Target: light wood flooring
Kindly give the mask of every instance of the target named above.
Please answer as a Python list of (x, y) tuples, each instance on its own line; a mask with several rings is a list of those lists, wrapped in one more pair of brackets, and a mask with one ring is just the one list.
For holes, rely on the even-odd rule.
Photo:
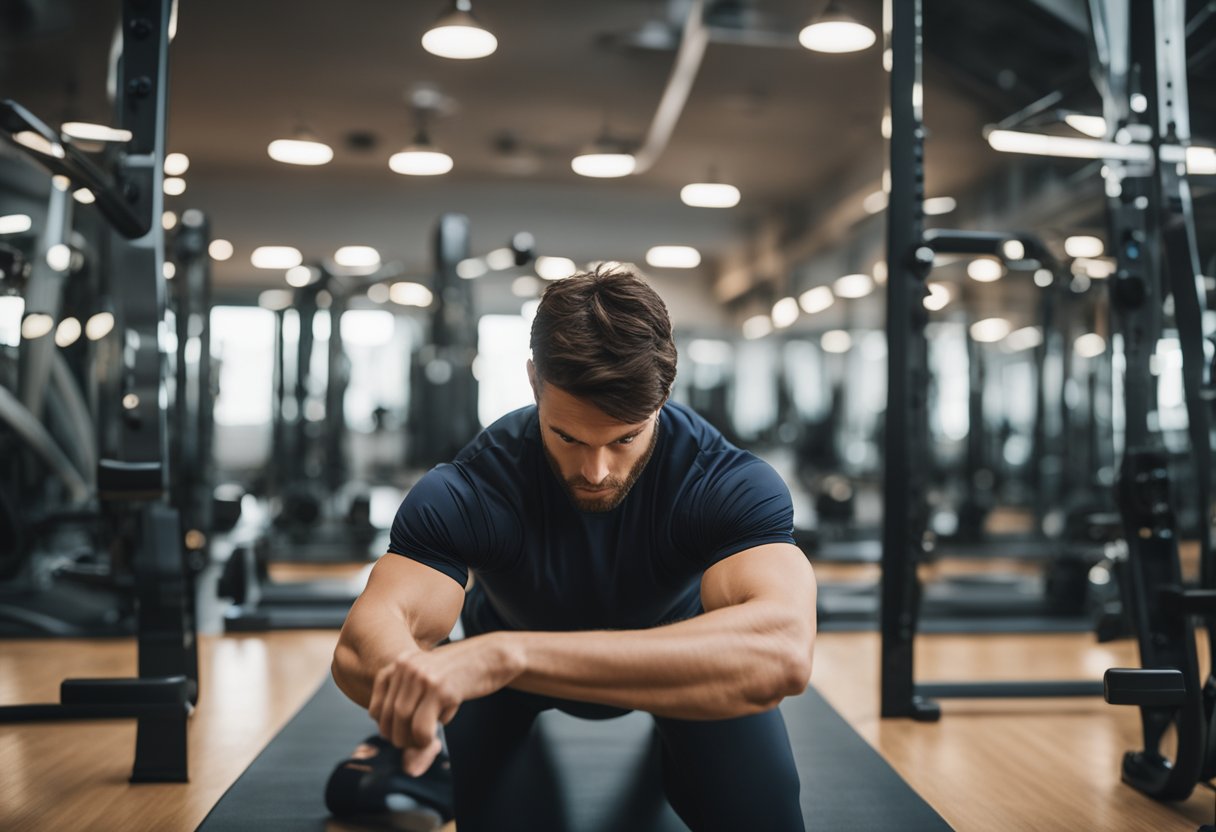
[[(879, 639), (875, 633), (829, 633), (818, 641), (813, 683), (842, 714), (951, 825), (961, 832), (1114, 830), (1132, 832), (1191, 832), (1214, 816), (1212, 792), (1200, 789), (1184, 804), (1164, 807), (1119, 783), (1119, 757), (1136, 744), (1140, 725), (1135, 709), (1110, 707), (1098, 700), (944, 700), (942, 721), (930, 724), (878, 719)], [(328, 630), (201, 638), (202, 691), (190, 728), (190, 784), (128, 785), (134, 738), (133, 721), (0, 725), (0, 831), (53, 830), (192, 830), (274, 734), (308, 698), (326, 675), (336, 634)], [(1100, 678), (1107, 666), (1135, 666), (1135, 650), (1130, 641), (1098, 646), (1088, 634), (1025, 636), (921, 636), (917, 646), (917, 681), (956, 680)], [(0, 640), (0, 704), (55, 700), (59, 681), (66, 676), (120, 676), (135, 672), (134, 644), (124, 641)]]

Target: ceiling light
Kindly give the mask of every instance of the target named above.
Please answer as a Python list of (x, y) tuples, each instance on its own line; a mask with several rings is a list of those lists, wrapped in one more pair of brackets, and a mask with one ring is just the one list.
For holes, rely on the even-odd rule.
[(178, 177), (166, 177), (163, 182), (164, 193), (171, 196), (177, 196), (183, 194), (186, 189), (186, 181)]
[(1102, 336), (1096, 333), (1087, 333), (1078, 337), (1074, 343), (1074, 351), (1083, 358), (1093, 358), (1103, 354), (1106, 348), (1106, 341)]
[(700, 265), (701, 257), (697, 249), (688, 246), (670, 245), (662, 245), (650, 248), (646, 254), (646, 261), (648, 265), (657, 268), (694, 268)]
[(1004, 242), (1002, 246), (1002, 253), (1005, 259), (1011, 261), (1021, 260), (1025, 258), (1025, 246), (1020, 240), (1012, 239)]
[(852, 338), (848, 331), (842, 330), (831, 330), (824, 333), (820, 339), (820, 346), (825, 352), (835, 354), (847, 353), (852, 346)]
[(702, 182), (685, 185), (681, 190), (680, 196), (683, 203), (691, 207), (718, 208), (729, 208), (737, 205), (740, 200), (740, 192), (738, 188), (732, 185), (721, 183)]
[(393, 302), (404, 306), (427, 307), (432, 303), (433, 295), (428, 288), (420, 284), (412, 282), (396, 282), (390, 288), (390, 298)]
[(61, 159), (65, 157), (65, 152), (62, 145), (58, 142), (52, 142), (37, 132), (29, 131), (21, 131), (13, 135), (13, 140), (17, 143), (39, 153)]
[(994, 343), (1003, 339), (1011, 332), (1010, 322), (1002, 318), (990, 318), (973, 323), (970, 328), (970, 335), (974, 341), (982, 343)]
[(874, 290), (874, 282), (870, 275), (861, 273), (842, 276), (833, 283), (834, 294), (839, 297), (849, 299), (859, 299), (868, 295)]
[(566, 278), (576, 273), (577, 267), (573, 260), (563, 257), (541, 256), (536, 259), (535, 269), (538, 276), (546, 280), (557, 280)]
[(792, 297), (785, 297), (775, 303), (772, 309), (771, 317), (775, 327), (781, 329), (787, 328), (793, 324), (799, 316), (799, 305), (797, 300)]
[(209, 254), (212, 259), (218, 261), (225, 261), (232, 257), (234, 252), (234, 248), (231, 242), (225, 239), (218, 238), (211, 241), (208, 247)]
[(46, 256), (46, 262), (54, 271), (61, 272), (66, 272), (69, 268), (71, 264), (71, 249), (65, 244), (60, 243), (51, 246), (48, 250)]
[(24, 318), (21, 328), (21, 337), (27, 340), (32, 340), (43, 337), (52, 331), (54, 327), (54, 320), (50, 315), (41, 313), (31, 313)]
[(1216, 174), (1216, 148), (1195, 146), (1186, 148), (1185, 159), (1188, 173), (1194, 175), (1207, 175)]
[(56, 329), (55, 340), (56, 345), (61, 348), (65, 348), (75, 343), (79, 338), (82, 332), (82, 327), (78, 319), (73, 317), (69, 317), (62, 320)]
[(80, 188), (73, 192), (73, 198), (78, 202), (82, 204), (91, 204), (95, 202), (95, 195), (88, 188)]
[(538, 279), (529, 275), (523, 275), (515, 279), (512, 284), (512, 293), (517, 297), (523, 298), (534, 297), (538, 294), (541, 289), (542, 284)]
[(835, 301), (835, 296), (830, 288), (826, 286), (818, 286), (803, 292), (799, 297), (799, 304), (804, 312), (808, 314), (815, 314), (831, 307)]
[(431, 144), (425, 132), (420, 130), (412, 144), (390, 157), (389, 164), (390, 169), (402, 175), (423, 176), (442, 175), (453, 169), (453, 159)]
[(1105, 138), (1107, 131), (1106, 121), (1103, 117), (1076, 113), (1069, 113), (1064, 116), (1065, 122), (1074, 129), (1087, 136), (1094, 138)]
[(310, 267), (302, 265), (298, 265), (288, 269), (285, 275), (286, 282), (291, 286), (297, 288), (301, 288), (310, 284), (313, 278), (313, 273)]
[(509, 269), (515, 266), (515, 252), (510, 247), (502, 247), (489, 252), (484, 258), (489, 269), (499, 271)]
[(1104, 252), (1104, 244), (1099, 237), (1078, 235), (1069, 237), (1065, 240), (1064, 247), (1067, 256), (1075, 258), (1092, 258), (1101, 256)]
[(934, 282), (926, 284), (928, 293), (923, 300), (923, 304), (924, 308), (930, 311), (939, 311), (945, 308), (949, 303), (951, 299), (951, 295), (950, 291), (946, 285)]
[(302, 254), (297, 248), (286, 246), (262, 246), (257, 248), (252, 252), (250, 260), (254, 268), (283, 270), (302, 264)]
[(956, 209), (957, 205), (956, 201), (953, 197), (945, 196), (925, 199), (923, 203), (923, 210), (926, 215), (932, 216), (948, 214)]
[(724, 365), (730, 361), (733, 353), (731, 345), (725, 341), (710, 339), (694, 339), (688, 343), (685, 353), (689, 359), (698, 364), (713, 365)]
[(281, 289), (263, 290), (258, 297), (258, 305), (263, 308), (273, 311), (278, 311), (286, 309), (292, 305), (293, 297), (290, 291)]
[(1110, 277), (1118, 269), (1113, 259), (1077, 258), (1073, 261), (1072, 270), (1074, 274), (1082, 273), (1091, 278), (1102, 279)]
[(1133, 161), (1149, 161), (1152, 157), (1152, 149), (1146, 145), (1136, 144), (1120, 144), (1112, 142), (1003, 130), (992, 130), (987, 137), (990, 146), (997, 151), (1047, 156), (1090, 159), (1111, 159)]
[(492, 54), (497, 49), (497, 40), (494, 35), (479, 24), (472, 14), (470, 0), (453, 0), (449, 8), (422, 37), (422, 44), (425, 50), (437, 56), (451, 59), (464, 60), (481, 58)]
[(175, 278), (176, 274), (176, 265), (170, 261), (163, 262), (162, 273), (166, 280), (171, 280)]
[(1054, 274), (1048, 269), (1042, 268), (1035, 271), (1033, 279), (1035, 284), (1041, 288), (1045, 288), (1051, 286), (1054, 281)]
[(886, 210), (888, 203), (888, 196), (884, 191), (880, 190), (871, 193), (864, 198), (863, 203), (863, 208), (867, 214), (876, 214)]
[(583, 176), (597, 178), (616, 178), (630, 175), (636, 167), (636, 158), (631, 154), (619, 151), (609, 151), (603, 148), (591, 148), (586, 152), (573, 158), (571, 162), (571, 167), (574, 172)]
[[(311, 138), (297, 138), (293, 139), (278, 139), (270, 142), (267, 148), (268, 155), (274, 160), (282, 163), (305, 166), (317, 166), (329, 163), (333, 157), (333, 150), (329, 145)], [(298, 135), (308, 136), (302, 132)]]
[(32, 226), (32, 221), (30, 216), (23, 214), (12, 214), (10, 215), (0, 216), (0, 234), (8, 234), (23, 233), (29, 231)]
[(1030, 326), (1011, 332), (1004, 340), (1004, 345), (1010, 352), (1015, 352), (1036, 347), (1042, 343), (1043, 339), (1042, 331), (1038, 327)]
[(124, 143), (130, 141), (132, 137), (131, 131), (93, 123), (72, 121), (61, 124), (60, 131), (64, 134), (73, 138), (86, 141)]
[(335, 253), (333, 259), (336, 265), (351, 268), (377, 268), (381, 263), (381, 258), (379, 252), (374, 247), (359, 245), (340, 247)]
[(484, 260), (480, 258), (468, 258), (457, 263), (456, 272), (459, 277), (465, 279), (474, 279), (483, 275), (488, 271), (488, 267)]
[(1142, 93), (1133, 93), (1129, 98), (1129, 106), (1133, 112), (1143, 113), (1147, 110), (1148, 104), (1147, 97)]
[(827, 53), (846, 53), (864, 50), (874, 44), (876, 40), (875, 32), (844, 12), (836, 0), (830, 0), (823, 12), (814, 22), (802, 29), (798, 36), (800, 44), (808, 50)]
[(114, 316), (111, 312), (99, 312), (90, 317), (85, 325), (85, 334), (88, 339), (92, 341), (97, 341), (103, 338), (113, 330), (115, 321)]
[(1006, 272), (1002, 263), (995, 258), (987, 257), (980, 257), (969, 262), (967, 266), (967, 273), (970, 278), (978, 282), (986, 283), (996, 281), (1002, 278)]
[(190, 162), (189, 158), (185, 154), (179, 153), (170, 153), (165, 157), (164, 164), (164, 171), (166, 175), (176, 177), (181, 176), (186, 173), (189, 168)]
[(876, 284), (881, 285), (885, 285), (888, 278), (888, 266), (885, 260), (880, 259), (875, 262), (872, 268), (871, 273)]
[(164, 230), (172, 230), (178, 224), (178, 217), (176, 213), (170, 210), (162, 212), (162, 226)]
[(742, 325), (742, 331), (744, 338), (751, 340), (762, 338), (771, 333), (772, 329), (772, 323), (771, 318), (767, 315), (756, 315), (745, 320)]

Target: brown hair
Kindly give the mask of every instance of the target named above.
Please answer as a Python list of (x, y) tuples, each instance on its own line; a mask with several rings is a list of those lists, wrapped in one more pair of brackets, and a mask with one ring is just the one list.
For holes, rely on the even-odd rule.
[(644, 421), (667, 400), (676, 374), (677, 357), (669, 314), (663, 301), (641, 277), (624, 267), (600, 267), (591, 272), (581, 273), (552, 283), (544, 293), (531, 329), (531, 346), (535, 368), (542, 383), (551, 383), (574, 396), (585, 398), (611, 418), (630, 424)]

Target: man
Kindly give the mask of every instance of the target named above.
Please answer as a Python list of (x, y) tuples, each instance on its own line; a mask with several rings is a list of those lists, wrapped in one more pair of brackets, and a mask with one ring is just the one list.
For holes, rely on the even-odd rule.
[[(538, 712), (551, 707), (597, 719), (639, 710), (653, 714), (661, 742), (664, 791), (676, 812), (694, 830), (801, 830), (798, 780), (778, 702), (808, 685), (815, 632), (815, 584), (810, 564), (792, 540), (792, 507), (787, 487), (768, 465), (731, 445), (693, 411), (667, 401), (677, 367), (670, 321), (662, 300), (634, 273), (622, 269), (580, 274), (549, 285), (532, 327), (529, 374), (537, 404), (507, 415), (483, 431), (452, 463), (432, 469), (406, 496), (392, 528), (390, 553), (377, 563), (341, 634), (332, 669), (339, 687), (377, 720), (382, 736), (401, 749), (407, 774), (422, 775), (441, 750), (437, 727), (446, 725), (458, 832), (507, 828), (494, 809), (497, 780), (522, 745)], [(460, 616), (467, 638), (440, 646)]]

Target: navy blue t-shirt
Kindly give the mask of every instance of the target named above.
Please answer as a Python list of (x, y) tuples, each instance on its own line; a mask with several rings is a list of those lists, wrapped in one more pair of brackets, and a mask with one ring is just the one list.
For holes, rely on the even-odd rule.
[(392, 526), (389, 550), (437, 569), (464, 586), (470, 570), (477, 578), (465, 602), (464, 621), (470, 635), (499, 629), (534, 630), (637, 629), (685, 619), (699, 613), (701, 573), (718, 561), (751, 547), (774, 542), (792, 543), (792, 506), (787, 486), (767, 463), (727, 442), (708, 422), (683, 405), (668, 403), (661, 409), (658, 439), (652, 457), (625, 499), (610, 512), (579, 511), (544, 456), (536, 406), (510, 412), (480, 433), (451, 463), (434, 467), (407, 493)]

